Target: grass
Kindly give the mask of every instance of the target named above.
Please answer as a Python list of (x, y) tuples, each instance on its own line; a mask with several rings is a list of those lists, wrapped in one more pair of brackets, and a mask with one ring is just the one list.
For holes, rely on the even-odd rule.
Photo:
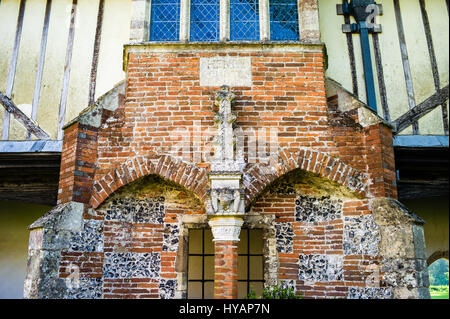
[(445, 286), (430, 286), (430, 291), (432, 300), (433, 299), (449, 299), (449, 286), (447, 285), (443, 285)]

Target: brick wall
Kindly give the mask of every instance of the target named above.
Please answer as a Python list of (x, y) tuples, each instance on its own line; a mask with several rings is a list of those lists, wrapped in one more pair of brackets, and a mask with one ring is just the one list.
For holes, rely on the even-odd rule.
[[(59, 204), (75, 199), (88, 203), (93, 181), (98, 183), (94, 193), (104, 193), (92, 206), (97, 206), (119, 186), (109, 189), (102, 180), (109, 172), (116, 176), (115, 171), (134, 158), (150, 159), (155, 165), (162, 154), (179, 155), (175, 150), (184, 147), (183, 160), (207, 169), (213, 134), (214, 94), (219, 87), (200, 87), (199, 63), (202, 58), (217, 56), (250, 57), (252, 62), (252, 87), (233, 87), (232, 91), (236, 94), (234, 109), (238, 117), (237, 126), (247, 134), (244, 147), (246, 159), (250, 163), (259, 164), (259, 160), (251, 151), (253, 134), (269, 134), (270, 130), (276, 129), (280, 149), (294, 154), (311, 149), (320, 156), (320, 160), (330, 157), (348, 166), (341, 174), (368, 174), (372, 182), (369, 196), (379, 196), (396, 197), (392, 143), (389, 129), (381, 124), (371, 126), (363, 129), (349, 114), (344, 114), (345, 121), (335, 121), (335, 113), (329, 113), (325, 91), (323, 63), (323, 55), (318, 47), (298, 46), (299, 52), (254, 51), (239, 50), (223, 53), (203, 52), (187, 53), (183, 52), (165, 53), (133, 52), (128, 54), (127, 67), (128, 83), (125, 102), (114, 112), (104, 111), (102, 125), (98, 131), (75, 124), (66, 129), (59, 195)], [(188, 137), (187, 146), (180, 146)], [(179, 171), (179, 166), (169, 167)]]
[(320, 298), (389, 298), (393, 295), (391, 288), (386, 287), (382, 271), (382, 256), (378, 246), (380, 239), (380, 228), (374, 221), (367, 200), (360, 200), (336, 186), (327, 185), (322, 179), (312, 183), (309, 178), (315, 179), (315, 177), (302, 174), (297, 171), (284, 176), (280, 181), (261, 195), (252, 207), (251, 214), (274, 216), (273, 223), (270, 227), (275, 229), (278, 266), (278, 278), (294, 287), (305, 299)]
[[(102, 110), (101, 126), (94, 127), (76, 122), (65, 129), (58, 204), (74, 201), (85, 204), (84, 222), (92, 220), (101, 223), (102, 248), (89, 249), (85, 246), (62, 255), (59, 273), (60, 278), (68, 277), (67, 266), (71, 262), (79, 266), (82, 276), (90, 280), (101, 280), (104, 298), (174, 298), (181, 274), (177, 269), (181, 257), (179, 247), (180, 219), (189, 212), (203, 212), (209, 183), (207, 177), (212, 134), (205, 137), (205, 132), (214, 127), (214, 94), (220, 88), (200, 86), (200, 60), (209, 57), (247, 57), (251, 59), (252, 86), (231, 88), (236, 97), (233, 109), (237, 116), (237, 127), (249, 133), (245, 140), (244, 152), (248, 165), (244, 172), (247, 205), (256, 213), (275, 217), (273, 227), (283, 245), (277, 247), (278, 279), (290, 281), (308, 298), (335, 297), (388, 296), (390, 292), (381, 287), (377, 290), (367, 288), (367, 266), (379, 265), (379, 255), (373, 248), (354, 241), (349, 232), (367, 232), (366, 237), (377, 243), (377, 230), (371, 220), (367, 199), (374, 197), (396, 197), (395, 174), (391, 131), (382, 123), (366, 126), (358, 122), (358, 112), (339, 112), (336, 97), (326, 98), (322, 47), (312, 45), (278, 47), (257, 44), (228, 49), (220, 46), (211, 51), (206, 44), (188, 52), (169, 46), (163, 47), (168, 53), (156, 46), (131, 46), (126, 52), (127, 84), (126, 95), (120, 97), (119, 106), (115, 111)], [(165, 209), (162, 215), (149, 208), (150, 203), (139, 196), (135, 184), (153, 174), (165, 177), (165, 182), (178, 184), (183, 190), (174, 202), (164, 198)], [(235, 264), (228, 265), (229, 257), (236, 253), (232, 243), (216, 243), (216, 278), (224, 284), (215, 287), (217, 295), (235, 296), (235, 287), (227, 282), (235, 277)], [(252, 153), (254, 132), (267, 135), (275, 128), (280, 148), (263, 161)], [(299, 169), (306, 173), (303, 184), (283, 193), (266, 193), (277, 180)], [(178, 158), (173, 152), (187, 136), (190, 144), (182, 146), (184, 158)], [(162, 194), (146, 193), (146, 199), (157, 199)], [(309, 207), (301, 207), (306, 203), (317, 203)], [(146, 207), (140, 215), (138, 207)], [(146, 274), (143, 268), (153, 270)]]

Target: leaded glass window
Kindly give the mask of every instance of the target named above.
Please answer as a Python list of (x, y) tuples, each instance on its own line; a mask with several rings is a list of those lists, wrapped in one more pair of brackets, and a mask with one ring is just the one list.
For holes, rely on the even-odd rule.
[[(210, 229), (191, 229), (189, 232), (188, 269), (188, 299), (212, 299), (214, 296), (214, 265), (215, 253), (212, 233)], [(261, 295), (265, 281), (264, 276), (263, 231), (260, 229), (247, 229), (243, 228), (240, 234), (240, 241), (238, 245), (238, 298), (242, 299), (246, 298), (251, 290), (255, 291), (257, 295)]]
[(259, 40), (259, 0), (230, 0), (230, 41), (255, 41)]
[(271, 34), (270, 39), (273, 41), (299, 41), (299, 35), (298, 12), (297, 0), (270, 0), (270, 28)]
[(191, 0), (190, 35), (190, 41), (219, 41), (220, 33), (220, 0)]
[(180, 19), (180, 0), (152, 0), (151, 11), (150, 41), (179, 41)]

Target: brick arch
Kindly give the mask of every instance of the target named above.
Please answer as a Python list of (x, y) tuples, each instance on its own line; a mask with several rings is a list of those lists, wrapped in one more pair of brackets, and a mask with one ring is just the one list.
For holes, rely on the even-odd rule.
[(368, 175), (355, 169), (336, 158), (318, 151), (309, 149), (303, 149), (297, 152), (292, 152), (288, 150), (282, 150), (277, 154), (270, 157), (267, 164), (261, 164), (261, 163), (249, 165), (244, 172), (244, 179), (243, 183), (246, 190), (246, 203), (251, 204), (261, 192), (275, 180), (296, 169), (301, 169), (318, 175), (328, 179), (346, 187), (351, 191), (364, 198), (368, 189), (369, 180)]
[(162, 155), (153, 157), (137, 156), (132, 158), (121, 164), (116, 168), (112, 168), (111, 170), (100, 177), (93, 185), (94, 193), (92, 195), (90, 204), (94, 209), (98, 207), (111, 195), (120, 188), (135, 181), (140, 178), (149, 175), (155, 174), (180, 185), (192, 192), (203, 202), (205, 201), (208, 182), (207, 173), (206, 169), (197, 167), (196, 165), (179, 160), (169, 155)]

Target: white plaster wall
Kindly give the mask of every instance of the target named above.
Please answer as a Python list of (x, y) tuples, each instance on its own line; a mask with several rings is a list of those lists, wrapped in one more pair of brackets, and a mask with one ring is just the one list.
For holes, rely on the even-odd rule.
[[(409, 107), (394, 9), (393, 0), (377, 0), (384, 8), (384, 14), (378, 17), (377, 21), (382, 25), (383, 31), (379, 36), (388, 102), (391, 116), (393, 121), (408, 111)], [(416, 100), (417, 105), (435, 93), (434, 83), (420, 8), (418, 1), (400, 0), (403, 21)], [(342, 33), (341, 26), (344, 22), (344, 17), (336, 15), (336, 4), (341, 4), (342, 0), (319, 0), (319, 8), (321, 32), (321, 39), (327, 46), (329, 61), (328, 76), (341, 83), (347, 90), (352, 91), (352, 80), (346, 39), (346, 35)], [(426, 4), (430, 22), (441, 82), (441, 87), (448, 85), (449, 36), (448, 15), (445, 0), (427, 0)], [(444, 135), (441, 107), (440, 106), (419, 121), (419, 128), (422, 135)], [(362, 101), (366, 101), (365, 86), (359, 35), (353, 35), (354, 46), (358, 79), (359, 97)], [(378, 114), (383, 115), (380, 99), (377, 95)], [(374, 59), (374, 50), (372, 45), (372, 53), (374, 74), (377, 75)], [(412, 129), (408, 127), (402, 134), (412, 134)], [(379, 96), (378, 80), (375, 79), (376, 92)]]
[[(52, 2), (47, 46), (37, 119), (39, 126), (51, 135), (52, 140), (57, 138), (57, 124), (60, 104), (72, 4), (72, 0), (58, 0)], [(88, 106), (89, 90), (89, 85), (96, 28), (99, 0), (78, 0), (74, 43), (65, 123), (69, 122)], [(102, 36), (99, 58), (96, 94), (97, 98), (104, 94), (125, 78), (123, 70), (123, 44), (129, 41), (131, 10), (131, 0), (105, 0)], [(27, 0), (14, 89), (12, 99), (16, 105), (27, 104), (31, 106), (34, 92), (36, 74), (38, 66), (46, 0)], [(0, 6), (0, 77), (0, 91), (5, 92), (6, 85), (15, 37), (20, 0), (2, 0)], [(11, 122), (10, 140), (25, 140), (27, 131), (13, 118)], [(3, 124), (3, 107), (0, 107), (0, 128)]]

